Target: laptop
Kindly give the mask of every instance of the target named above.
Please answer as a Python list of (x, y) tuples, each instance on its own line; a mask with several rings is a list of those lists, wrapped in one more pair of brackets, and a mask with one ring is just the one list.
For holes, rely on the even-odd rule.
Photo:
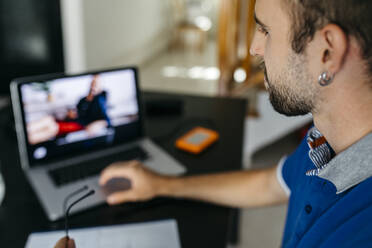
[(165, 175), (180, 175), (186, 172), (185, 167), (145, 136), (143, 123), (144, 119), (138, 82), (138, 73), (136, 67), (132, 67), (73, 75), (48, 75), (16, 79), (11, 84), (11, 96), (17, 134), (21, 165), (47, 216), (52, 221), (57, 220), (64, 216), (64, 201), (68, 195), (85, 186), (96, 191), (94, 195), (79, 203), (71, 210), (72, 214), (105, 202), (105, 195), (98, 182), (100, 172), (111, 163), (119, 161), (126, 161), (135, 159), (143, 162), (147, 168)]

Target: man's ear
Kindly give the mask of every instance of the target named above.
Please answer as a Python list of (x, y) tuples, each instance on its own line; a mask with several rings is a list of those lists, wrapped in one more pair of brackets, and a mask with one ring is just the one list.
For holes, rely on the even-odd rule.
[(324, 68), (332, 74), (336, 74), (342, 67), (349, 48), (349, 42), (348, 38), (346, 34), (338, 25), (332, 24), (328, 24), (320, 30), (320, 37), (322, 40), (322, 61)]

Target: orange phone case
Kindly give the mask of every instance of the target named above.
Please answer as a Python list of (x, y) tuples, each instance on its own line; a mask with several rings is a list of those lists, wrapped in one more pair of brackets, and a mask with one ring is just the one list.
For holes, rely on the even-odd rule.
[(209, 129), (201, 127), (195, 127), (184, 135), (178, 139), (176, 141), (175, 146), (180, 149), (194, 154), (198, 154), (200, 153), (219, 139), (219, 135), (216, 131)]

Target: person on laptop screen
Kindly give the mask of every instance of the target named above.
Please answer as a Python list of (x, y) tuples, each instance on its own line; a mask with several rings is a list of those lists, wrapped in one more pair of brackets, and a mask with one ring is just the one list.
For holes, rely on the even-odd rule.
[(97, 128), (104, 127), (111, 127), (110, 119), (107, 113), (107, 92), (102, 90), (99, 80), (99, 75), (97, 74), (93, 76), (93, 79), (90, 86), (89, 92), (87, 96), (82, 98), (77, 105), (78, 114), (77, 119), (80, 124), (84, 126), (88, 129), (95, 129), (91, 127), (94, 126)]

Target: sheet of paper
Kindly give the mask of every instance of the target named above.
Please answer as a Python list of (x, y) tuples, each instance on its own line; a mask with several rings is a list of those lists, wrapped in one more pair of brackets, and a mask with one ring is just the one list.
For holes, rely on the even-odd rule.
[[(69, 230), (69, 236), (75, 240), (76, 246), (78, 248), (181, 248), (178, 233), (177, 224), (175, 220), (166, 220), (162, 221), (159, 221), (143, 223), (129, 224), (111, 226), (88, 228)], [(62, 231), (52, 231), (54, 232), (33, 233), (29, 236), (25, 248), (53, 248), (58, 240), (66, 234)]]

